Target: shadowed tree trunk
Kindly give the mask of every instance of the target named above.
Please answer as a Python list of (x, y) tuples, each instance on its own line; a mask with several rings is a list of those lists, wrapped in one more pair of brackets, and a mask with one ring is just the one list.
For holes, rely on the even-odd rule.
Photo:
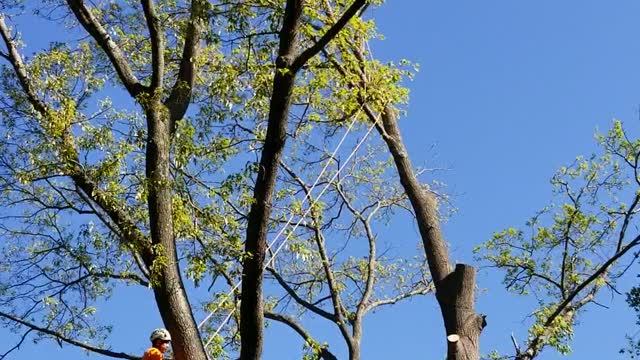
[(436, 288), (436, 296), (441, 309), (447, 336), (447, 360), (479, 360), (479, 336), (486, 323), (484, 317), (475, 312), (474, 307), (475, 269), (469, 265), (459, 264), (453, 269), (449, 259), (447, 246), (441, 231), (437, 211), (437, 200), (433, 194), (419, 182), (415, 174), (397, 124), (397, 112), (389, 105), (378, 118), (368, 107), (364, 108), (370, 120), (376, 121), (376, 128), (386, 143), (393, 158), (400, 178), (401, 183), (407, 194), (415, 214), (431, 274)]
[(149, 86), (143, 85), (136, 77), (125, 55), (111, 39), (107, 31), (82, 0), (67, 0), (67, 4), (80, 24), (93, 38), (106, 54), (119, 78), (131, 97), (137, 100), (145, 110), (147, 129), (146, 156), (146, 179), (148, 183), (148, 210), (150, 230), (150, 239), (146, 239), (133, 224), (127, 221), (126, 215), (114, 216), (117, 211), (109, 203), (96, 198), (95, 190), (86, 194), (100, 206), (134, 243), (134, 252), (140, 251), (146, 267), (151, 270), (150, 276), (157, 305), (164, 323), (172, 335), (174, 360), (206, 360), (207, 356), (195, 321), (181, 277), (174, 233), (170, 159), (171, 144), (176, 124), (185, 114), (191, 100), (191, 92), (195, 77), (195, 61), (199, 48), (205, 2), (201, 0), (192, 0), (190, 8), (190, 18), (184, 34), (185, 39), (178, 73), (169, 95), (165, 100), (160, 99), (164, 89), (163, 81), (165, 76), (165, 35), (152, 0), (140, 0), (148, 29), (151, 48), (152, 73)]
[(267, 244), (268, 223), (270, 215), (274, 189), (281, 156), (285, 145), (287, 125), (292, 93), (295, 83), (295, 76), (308, 60), (324, 48), (360, 9), (366, 4), (366, 0), (355, 0), (344, 13), (341, 18), (322, 35), (315, 44), (300, 53), (298, 43), (304, 0), (286, 0), (283, 23), (279, 35), (280, 41), (273, 82), (268, 119), (268, 125), (253, 195), (254, 201), (249, 212), (245, 247), (247, 255), (243, 263), (242, 286), (240, 312), (241, 360), (259, 360), (262, 352), (264, 313), (262, 301), (262, 285)]
[(284, 20), (280, 35), (280, 45), (273, 83), (267, 131), (254, 190), (254, 200), (249, 213), (245, 249), (247, 255), (243, 264), (240, 332), (241, 336), (241, 347), (240, 360), (259, 359), (262, 352), (264, 315), (262, 300), (263, 267), (267, 245), (268, 223), (279, 162), (285, 143), (287, 121), (296, 72), (287, 71), (295, 54), (303, 0), (289, 0), (286, 5)]

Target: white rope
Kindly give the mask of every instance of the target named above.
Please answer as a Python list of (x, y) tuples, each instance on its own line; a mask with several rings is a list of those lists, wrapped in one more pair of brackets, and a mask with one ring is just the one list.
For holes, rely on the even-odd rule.
[[(361, 110), (361, 108), (357, 110), (354, 116), (354, 120), (352, 121), (334, 150), (331, 156), (310, 188), (301, 203), (301, 208), (310, 197), (313, 190), (332, 161), (330, 160), (335, 158), (335, 156), (347, 137), (356, 121), (358, 115)], [(273, 245), (284, 232), (286, 228), (290, 225), (295, 215), (292, 211), (288, 220), (268, 246), (266, 251), (270, 251)], [(212, 317), (219, 308), (217, 305), (198, 325), (198, 329), (201, 329), (204, 324)], [(227, 295), (230, 296), (240, 287), (242, 280), (234, 285)]]
[[(291, 231), (277, 248), (268, 261), (264, 264), (263, 272), (275, 258), (290, 238), (297, 228), (302, 222), (311, 210), (314, 204), (319, 200), (326, 190), (330, 187), (332, 182), (338, 177), (340, 173), (345, 167), (361, 146), (366, 140), (379, 119), (375, 119), (377, 121), (373, 123), (361, 141), (355, 147), (339, 169), (321, 191), (319, 195), (315, 198), (300, 219), (295, 225), (292, 231)], [(236, 308), (234, 307), (205, 344), (205, 350), (219, 333), (229, 320), (236, 310)], [(320, 175), (314, 184), (310, 189), (305, 199), (309, 198), (312, 190), (319, 180)], [(288, 221), (284, 228), (280, 231), (278, 235), (282, 234), (284, 230), (290, 223)], [(241, 282), (240, 280), (232, 290), (233, 293), (238, 287)], [(269, 246), (269, 250), (277, 239), (277, 236)], [(324, 171), (328, 165), (325, 165)]]
[[(316, 203), (348, 163), (360, 147), (366, 140), (373, 129), (380, 119), (381, 114), (379, 113), (363, 138), (356, 146), (343, 164), (338, 170), (316, 198), (295, 225), (293, 229), (276, 249), (264, 266), (263, 271), (269, 266), (301, 223)], [(364, 104), (356, 112), (353, 120), (320, 173), (308, 191), (301, 203), (301, 208), (311, 196), (312, 192), (333, 159), (342, 145), (357, 119), (357, 116), (363, 108)], [(204, 346), (205, 350), (230, 319), (238, 307), (234, 307), (224, 319), (213, 334), (207, 341)], [(266, 251), (269, 252), (278, 239), (284, 232), (293, 219), (294, 213), (292, 212), (288, 220), (268, 246)], [(198, 326), (198, 330), (210, 319), (219, 308), (217, 305)], [(242, 278), (232, 288), (227, 295), (229, 297), (241, 286)], [(366, 44), (370, 57), (373, 58), (369, 42), (367, 40)]]

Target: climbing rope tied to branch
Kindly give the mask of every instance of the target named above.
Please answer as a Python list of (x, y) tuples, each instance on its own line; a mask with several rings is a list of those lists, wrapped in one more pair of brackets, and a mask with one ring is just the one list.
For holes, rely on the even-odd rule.
[[(379, 120), (379, 116), (374, 123), (370, 126), (362, 139), (357, 144), (343, 163), (315, 198), (312, 198), (312, 193), (329, 166), (348, 136), (357, 120), (357, 115), (361, 112), (362, 107), (355, 112), (353, 121), (352, 121), (318, 176), (307, 192), (301, 203), (301, 208), (311, 198), (310, 205), (290, 231), (283, 241), (276, 247), (268, 261), (262, 266), (265, 271), (273, 262), (278, 254), (284, 247), (300, 224), (301, 224), (314, 206), (339, 175), (359, 149), (365, 142)], [(207, 340), (204, 344), (205, 350), (221, 331), (236, 311), (234, 307), (225, 317), (212, 335)], [(285, 224), (268, 245), (267, 252), (271, 251), (294, 219), (296, 214), (292, 213)], [(197, 325), (200, 330), (220, 308), (218, 305)], [(236, 290), (242, 285), (242, 279), (231, 288), (226, 297), (231, 297)]]

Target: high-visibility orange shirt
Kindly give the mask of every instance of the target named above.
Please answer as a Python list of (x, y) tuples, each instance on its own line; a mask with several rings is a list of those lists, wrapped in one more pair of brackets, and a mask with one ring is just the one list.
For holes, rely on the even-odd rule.
[(144, 354), (142, 358), (142, 360), (163, 360), (163, 356), (161, 351), (154, 347), (150, 347)]

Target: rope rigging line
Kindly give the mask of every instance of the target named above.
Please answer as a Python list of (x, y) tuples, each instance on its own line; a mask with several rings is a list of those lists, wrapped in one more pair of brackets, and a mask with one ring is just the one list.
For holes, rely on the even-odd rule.
[[(379, 120), (379, 115), (369, 128), (365, 135), (358, 143), (341, 166), (324, 187), (316, 198), (312, 200), (310, 205), (300, 219), (294, 226), (293, 229), (280, 244), (270, 258), (264, 265), (263, 270), (265, 270), (273, 261), (277, 255), (282, 249), (289, 239), (311, 210), (313, 206), (321, 197), (331, 185), (332, 182), (336, 179), (365, 141)], [(219, 334), (222, 329), (230, 319), (237, 309), (234, 307), (224, 319), (213, 334), (209, 338), (205, 344), (205, 349), (209, 346), (215, 337)], [(310, 189), (305, 199), (309, 198), (314, 187), (320, 179), (321, 174), (316, 180)], [(232, 289), (229, 296), (239, 287), (242, 280), (240, 280)], [(277, 235), (283, 234), (284, 230), (290, 223), (289, 221)], [(269, 251), (278, 238), (276, 237), (269, 246)], [(210, 318), (217, 309), (216, 307), (207, 318)], [(329, 160), (323, 171), (328, 167)], [(333, 155), (334, 155), (338, 148), (336, 148)]]
[[(311, 196), (312, 192), (331, 163), (331, 159), (334, 159), (338, 151), (346, 139), (356, 121), (357, 116), (363, 107), (360, 107), (354, 115), (354, 119), (350, 124), (339, 142), (318, 176), (301, 202), (301, 208)], [(293, 212), (292, 212), (286, 223), (276, 235), (273, 240), (269, 243), (266, 251), (269, 252), (273, 246), (286, 229), (291, 223), (295, 215)], [(206, 323), (215, 313), (219, 309), (219, 305), (211, 311), (198, 325), (198, 329), (201, 329)], [(242, 282), (242, 278), (238, 283), (236, 283), (228, 293), (227, 296), (231, 296), (240, 286)]]
[[(293, 229), (276, 249), (263, 267), (263, 271), (272, 263), (277, 255), (282, 249), (289, 239), (311, 210), (315, 204), (338, 176), (368, 137), (375, 126), (379, 123), (382, 113), (378, 113), (368, 130), (349, 155), (343, 164), (328, 182), (317, 197), (313, 199), (309, 207), (295, 225)], [(338, 144), (305, 196), (301, 204), (301, 208), (311, 196), (313, 191), (340, 148), (357, 120), (357, 116), (366, 104), (362, 103), (355, 113), (352, 121)], [(237, 311), (237, 307), (232, 308), (213, 334), (209, 338), (204, 345), (205, 351), (209, 360), (209, 356), (206, 350), (216, 336), (219, 334), (235, 312)], [(288, 220), (275, 237), (268, 245), (267, 252), (270, 252), (273, 246), (286, 229), (292, 222), (294, 216), (293, 211)], [(220, 306), (216, 306), (205, 318), (198, 326), (198, 330), (213, 316)], [(227, 295), (229, 298), (239, 288), (242, 282), (242, 277), (232, 288)], [(369, 42), (367, 40), (365, 44), (370, 58), (373, 59), (372, 53)]]

